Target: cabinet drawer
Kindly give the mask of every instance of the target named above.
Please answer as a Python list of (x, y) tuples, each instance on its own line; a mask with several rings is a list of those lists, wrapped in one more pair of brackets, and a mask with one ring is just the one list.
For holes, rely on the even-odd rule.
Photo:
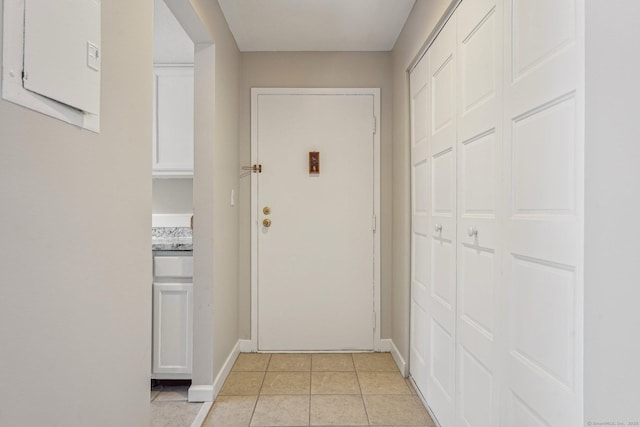
[(193, 256), (154, 256), (154, 277), (159, 278), (168, 277), (177, 278), (188, 278), (193, 277)]

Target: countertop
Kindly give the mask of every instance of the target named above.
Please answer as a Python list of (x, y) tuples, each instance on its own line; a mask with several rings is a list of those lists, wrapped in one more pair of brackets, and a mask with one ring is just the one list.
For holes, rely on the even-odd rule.
[(152, 230), (152, 251), (192, 251), (193, 247), (192, 240), (192, 230), (188, 227), (154, 227)]

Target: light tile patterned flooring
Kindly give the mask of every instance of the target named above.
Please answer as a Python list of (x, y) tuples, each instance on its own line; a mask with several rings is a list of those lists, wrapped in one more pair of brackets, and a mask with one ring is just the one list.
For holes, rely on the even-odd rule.
[(435, 426), (409, 381), (403, 378), (389, 353), (358, 353), (350, 354), (241, 354), (228, 377), (205, 422), (203, 427), (340, 426)]
[(153, 387), (151, 391), (151, 427), (190, 427), (198, 412), (202, 406), (202, 403), (190, 403), (187, 401), (188, 385), (180, 385), (176, 386), (161, 386)]

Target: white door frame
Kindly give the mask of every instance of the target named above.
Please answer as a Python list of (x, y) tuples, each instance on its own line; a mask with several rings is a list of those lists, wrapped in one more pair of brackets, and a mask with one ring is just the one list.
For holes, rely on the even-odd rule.
[[(376, 220), (374, 238), (374, 281), (373, 285), (374, 297), (375, 324), (374, 337), (374, 351), (381, 351), (380, 326), (380, 235), (381, 231), (380, 222), (380, 88), (251, 88), (251, 164), (257, 164), (258, 141), (257, 136), (257, 100), (259, 95), (373, 95), (375, 120), (374, 147), (374, 213)], [(250, 350), (254, 352), (258, 351), (258, 252), (257, 248), (258, 238), (257, 227), (259, 214), (257, 201), (258, 191), (258, 181), (256, 173), (251, 173), (251, 331)]]

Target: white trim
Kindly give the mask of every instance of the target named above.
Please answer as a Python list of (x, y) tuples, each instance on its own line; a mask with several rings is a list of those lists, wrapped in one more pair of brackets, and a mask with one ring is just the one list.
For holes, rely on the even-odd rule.
[(380, 332), (381, 328), (381, 244), (380, 237), (382, 228), (381, 223), (381, 204), (380, 200), (381, 196), (381, 143), (380, 139), (381, 131), (380, 127), (381, 123), (380, 90), (379, 87), (374, 89), (369, 89), (374, 98), (375, 129), (374, 140), (374, 212), (376, 224), (375, 223), (374, 244), (374, 306), (376, 321), (376, 326), (374, 336), (374, 350), (379, 351), (381, 344), (381, 336)]
[(257, 351), (253, 348), (253, 344), (251, 340), (244, 340), (242, 339), (238, 341), (239, 349), (240, 353), (250, 353), (255, 352)]
[(76, 109), (25, 89), (22, 82), (23, 64), (25, 0), (5, 0), (3, 14), (2, 96), (6, 100), (48, 116), (96, 133), (100, 133), (100, 114), (93, 114)]
[(381, 339), (381, 347), (380, 351), (385, 352), (390, 352), (394, 360), (400, 371), (404, 377), (408, 377), (409, 374), (408, 369), (408, 365), (395, 345), (392, 339)]
[(190, 221), (193, 214), (152, 214), (152, 227), (190, 227)]
[(222, 368), (219, 372), (214, 381), (213, 388), (214, 395), (213, 398), (215, 399), (221, 390), (223, 385), (232, 369), (240, 353), (240, 339), (231, 351), (229, 355), (225, 361)]
[(190, 402), (213, 402), (221, 390), (223, 385), (227, 378), (239, 354), (240, 354), (241, 340), (239, 340), (231, 351), (218, 375), (214, 381), (213, 385), (198, 385), (189, 387), (188, 400)]
[(383, 352), (391, 352), (393, 344), (392, 339), (381, 339), (380, 342), (380, 346), (378, 351)]
[[(380, 336), (381, 320), (380, 286), (381, 264), (380, 240), (381, 230), (380, 199), (381, 193), (380, 170), (380, 125), (381, 121), (380, 112), (380, 88), (251, 88), (251, 164), (257, 164), (257, 101), (258, 95), (270, 94), (291, 95), (372, 95), (374, 100), (375, 127), (374, 140), (374, 214), (377, 222), (374, 237), (374, 306), (376, 325), (374, 332), (373, 351), (380, 351), (382, 345)], [(258, 221), (257, 191), (258, 189), (257, 174), (251, 174), (251, 351), (258, 351), (257, 339), (258, 335), (258, 299), (257, 295), (258, 289), (257, 284), (258, 280), (257, 261), (258, 257), (257, 242), (258, 237), (256, 225)]]
[(207, 416), (213, 405), (213, 402), (204, 402), (203, 404), (191, 425), (191, 427), (202, 427), (207, 417)]
[(214, 385), (193, 385), (189, 387), (188, 394), (188, 402), (212, 402), (214, 399)]

